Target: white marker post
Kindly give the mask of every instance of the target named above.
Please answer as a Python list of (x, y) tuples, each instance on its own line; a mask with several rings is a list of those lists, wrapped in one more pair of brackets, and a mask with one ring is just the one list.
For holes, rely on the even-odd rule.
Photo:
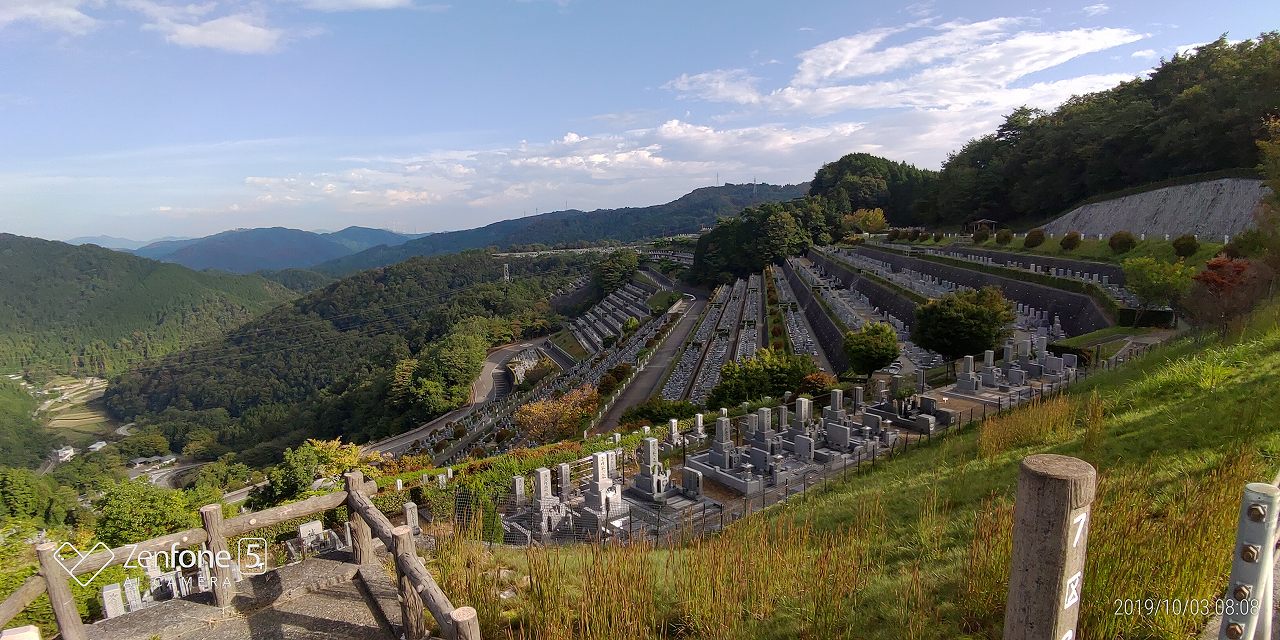
[(1026, 457), (1021, 464), (1014, 510), (1014, 532), (1009, 590), (1005, 614), (1004, 640), (1074, 640), (1081, 599), (1084, 564), (1091, 505), (1096, 493), (1096, 470), (1088, 463), (1075, 458), (1053, 454), (1039, 454)]

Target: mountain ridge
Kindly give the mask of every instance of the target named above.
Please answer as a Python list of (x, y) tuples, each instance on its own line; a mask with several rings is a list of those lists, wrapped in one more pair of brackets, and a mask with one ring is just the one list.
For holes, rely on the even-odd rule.
[(764, 202), (781, 201), (802, 197), (808, 192), (809, 182), (791, 185), (749, 184), (730, 184), (698, 188), (670, 202), (643, 207), (626, 207), (588, 211), (563, 210), (495, 222), (481, 227), (432, 234), (390, 247), (375, 247), (356, 253), (313, 265), (311, 269), (332, 275), (345, 275), (361, 270), (389, 265), (414, 256), (427, 256), (495, 246), (502, 249), (517, 245), (542, 244), (551, 246), (612, 240), (626, 242), (696, 231), (713, 225), (719, 217), (738, 214), (744, 208)]

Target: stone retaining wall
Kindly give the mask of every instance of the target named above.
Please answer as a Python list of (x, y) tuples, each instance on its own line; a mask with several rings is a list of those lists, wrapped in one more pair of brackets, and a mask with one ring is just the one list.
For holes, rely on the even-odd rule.
[(837, 375), (849, 369), (848, 359), (843, 349), (843, 335), (840, 329), (821, 306), (809, 286), (805, 284), (788, 264), (784, 263), (783, 267), (784, 273), (808, 322), (816, 340), (833, 368), (832, 374)]
[(1060, 316), (1064, 330), (1071, 336), (1080, 335), (1108, 327), (1114, 324), (1091, 297), (1046, 286), (906, 256), (865, 246), (858, 246), (854, 251), (886, 262), (898, 268), (907, 268), (977, 289), (986, 286), (995, 286), (1001, 289), (1007, 299), (1050, 312), (1050, 316)]

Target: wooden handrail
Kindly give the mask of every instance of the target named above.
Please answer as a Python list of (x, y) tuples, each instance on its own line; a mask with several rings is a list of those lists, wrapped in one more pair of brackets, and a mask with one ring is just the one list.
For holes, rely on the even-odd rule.
[[(95, 573), (107, 567), (134, 561), (142, 554), (155, 554), (176, 547), (185, 548), (210, 543), (210, 527), (216, 537), (213, 545), (225, 549), (226, 539), (278, 524), (292, 519), (347, 506), (354, 520), (367, 526), (366, 539), (370, 533), (382, 541), (393, 555), (397, 569), (406, 580), (405, 588), (413, 589), (436, 620), (441, 631), (451, 640), (479, 640), (479, 627), (475, 610), (469, 607), (455, 608), (432, 577), (416, 552), (405, 552), (406, 544), (402, 539), (397, 550), (396, 531), (387, 516), (373, 504), (366, 492), (377, 492), (376, 483), (365, 481), (362, 472), (348, 474), (348, 489), (224, 520), (210, 513), (201, 512), (207, 527), (184, 530), (87, 556), (69, 571), (70, 576)], [(66, 590), (65, 577), (55, 586), (52, 577), (41, 573), (28, 578), (0, 604), (0, 627), (7, 624), (40, 596), (57, 586), (62, 591)], [(71, 621), (69, 591), (58, 623), (65, 637), (82, 637), (77, 632), (78, 613)], [(51, 564), (55, 549), (47, 543), (42, 549), (44, 566)], [(219, 604), (226, 607), (234, 593), (234, 585), (219, 594)], [(65, 626), (62, 617), (68, 618)]]
[(342, 506), (347, 501), (347, 491), (339, 491), (334, 493), (311, 497), (304, 500), (226, 519), (223, 524), (224, 535), (237, 536), (262, 528), (276, 525), (291, 519), (329, 510)]
[(46, 591), (46, 581), (42, 575), (37, 574), (31, 576), (24, 581), (22, 585), (0, 604), (0, 629), (7, 624)]

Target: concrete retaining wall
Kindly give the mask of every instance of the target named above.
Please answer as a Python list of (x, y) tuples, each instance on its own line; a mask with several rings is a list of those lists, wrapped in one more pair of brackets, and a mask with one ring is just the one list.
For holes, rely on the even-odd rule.
[(1002, 290), (1006, 298), (1016, 302), (1025, 304), (1061, 317), (1062, 325), (1068, 335), (1075, 336), (1112, 326), (1113, 323), (1091, 297), (1045, 286), (906, 256), (865, 246), (858, 246), (853, 251), (887, 262), (897, 268), (907, 268), (977, 289), (986, 286), (996, 286)]
[(833, 368), (832, 374), (838, 375), (849, 369), (848, 359), (843, 350), (843, 334), (832, 318), (830, 318), (815, 297), (810, 287), (802, 281), (787, 262), (783, 264), (784, 273), (809, 324), (815, 339)]
[(916, 303), (901, 295), (892, 289), (853, 270), (838, 261), (832, 260), (816, 252), (810, 252), (809, 257), (826, 272), (834, 275), (847, 285), (866, 296), (873, 305), (888, 312), (907, 324), (914, 324)]

